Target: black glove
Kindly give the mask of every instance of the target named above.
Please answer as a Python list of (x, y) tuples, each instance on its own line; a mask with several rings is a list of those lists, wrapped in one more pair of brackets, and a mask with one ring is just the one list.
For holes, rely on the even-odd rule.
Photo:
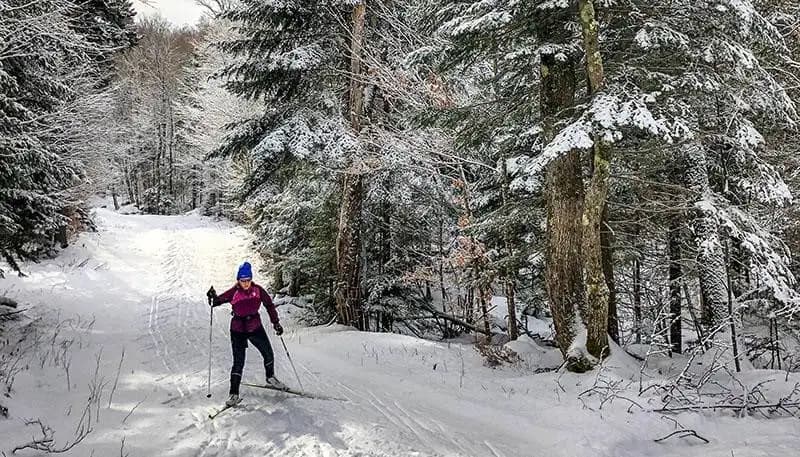
[(275, 323), (273, 326), (277, 336), (281, 336), (283, 333), (283, 328), (279, 323)]
[(207, 296), (209, 301), (209, 305), (213, 307), (219, 305), (217, 295), (215, 290), (212, 285), (212, 287), (207, 291)]

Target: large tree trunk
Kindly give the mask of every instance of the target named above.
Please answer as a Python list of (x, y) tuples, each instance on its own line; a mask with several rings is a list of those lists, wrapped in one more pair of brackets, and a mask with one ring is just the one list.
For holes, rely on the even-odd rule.
[(697, 251), (697, 264), (701, 293), (702, 320), (707, 329), (713, 328), (721, 322), (727, 316), (727, 294), (726, 279), (727, 275), (724, 252), (718, 231), (718, 224), (713, 214), (705, 204), (711, 194), (707, 166), (706, 156), (702, 146), (698, 143), (693, 142), (686, 145), (685, 160), (687, 167), (686, 177), (688, 186), (697, 196), (698, 200), (695, 204), (691, 216), (691, 224), (694, 231)]
[(681, 294), (682, 272), (680, 262), (681, 255), (680, 242), (680, 219), (674, 215), (670, 221), (667, 244), (669, 256), (669, 281), (670, 303), (670, 340), (672, 351), (676, 353), (682, 353), (682, 343)]
[[(609, 289), (604, 273), (602, 247), (603, 214), (607, 199), (610, 177), (611, 148), (596, 137), (594, 141), (593, 172), (585, 200), (583, 219), (583, 241), (587, 290), (587, 301), (588, 313), (586, 317), (587, 335), (587, 349), (591, 355), (600, 358), (605, 357), (609, 353), (608, 334), (608, 321)], [(582, 29), (590, 93), (595, 94), (602, 89), (604, 83), (603, 64), (599, 48), (599, 40), (598, 25), (592, 0), (579, 0), (579, 15)]]
[[(361, 216), (363, 200), (363, 175), (355, 162), (343, 177), (342, 193), (336, 249), (337, 259), (337, 282), (335, 295), (339, 322), (345, 325), (354, 325), (359, 329), (363, 328), (361, 301)], [(366, 15), (366, 2), (359, 2), (354, 6), (352, 18), (353, 24), (350, 54), (350, 66), (351, 76), (349, 93), (348, 112), (352, 131), (358, 136), (362, 128), (363, 106), (363, 84), (360, 80)]]
[(581, 229), (580, 221), (583, 210), (583, 187), (580, 177), (580, 154), (576, 151), (571, 151), (553, 162), (549, 167), (547, 175), (547, 237), (548, 241), (546, 251), (546, 284), (556, 332), (556, 338), (560, 348), (567, 361), (567, 368), (573, 371), (581, 372), (591, 368), (591, 363), (582, 348), (573, 348), (576, 336), (585, 330), (581, 311), (585, 306), (585, 292), (582, 274)]
[(351, 325), (361, 328), (361, 315), (360, 270), (361, 238), (360, 234), (361, 222), (361, 211), (363, 195), (363, 179), (361, 175), (356, 173), (344, 175), (343, 194), (339, 217), (339, 226), (337, 240), (337, 277), (336, 300), (340, 324)]
[[(547, 246), (546, 251), (546, 285), (559, 347), (565, 358), (567, 368), (572, 371), (585, 371), (592, 366), (583, 351), (570, 351), (578, 333), (585, 331), (579, 310), (585, 306), (585, 292), (582, 274), (581, 251), (582, 231), (580, 221), (583, 210), (583, 186), (579, 151), (572, 151), (552, 161), (546, 173)], [(541, 108), (547, 140), (553, 138), (552, 126), (558, 113), (574, 105), (576, 82), (574, 62), (571, 56), (557, 59), (554, 53), (542, 53), (540, 57), (541, 67)], [(546, 41), (550, 36), (543, 36)]]
[(356, 134), (360, 133), (363, 124), (364, 100), (364, 85), (360, 80), (362, 69), (363, 47), (364, 43), (366, 12), (366, 0), (356, 2), (354, 6), (352, 17), (353, 24), (350, 53), (350, 82), (348, 107), (349, 119), (352, 129)]

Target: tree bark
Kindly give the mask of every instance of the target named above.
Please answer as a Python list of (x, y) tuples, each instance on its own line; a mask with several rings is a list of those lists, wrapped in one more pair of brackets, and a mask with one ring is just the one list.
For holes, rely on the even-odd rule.
[(168, 100), (168, 111), (169, 131), (167, 145), (169, 151), (169, 155), (168, 159), (169, 163), (168, 182), (168, 188), (170, 196), (173, 200), (175, 199), (174, 180), (174, 161), (175, 127), (173, 107), (172, 106), (171, 101)]
[[(507, 300), (508, 326), (508, 335), (511, 340), (516, 340), (519, 336), (516, 313), (515, 292), (516, 285), (515, 284), (516, 273), (510, 266), (505, 268), (503, 275), (505, 278), (504, 285), (505, 293)], [(506, 160), (501, 160), (501, 171), (503, 180), (502, 191), (502, 202), (504, 209), (503, 213), (508, 214), (508, 203), (510, 184), (511, 178), (507, 169)], [(509, 226), (506, 224), (503, 235), (504, 240), (505, 254), (510, 261), (514, 254)], [(512, 261), (507, 264), (513, 265)]]
[(730, 264), (729, 246), (729, 242), (725, 241), (726, 276), (728, 316), (729, 322), (729, 327), (731, 334), (731, 343), (732, 347), (736, 372), (741, 372), (741, 369), (739, 357), (739, 348), (736, 329), (736, 319), (734, 319), (733, 302), (733, 290), (730, 269), (726, 266)]
[(340, 207), (339, 226), (337, 240), (337, 277), (336, 300), (339, 317), (339, 323), (346, 325), (353, 325), (360, 329), (361, 311), (360, 272), (361, 239), (360, 235), (363, 182), (361, 174), (346, 174), (344, 178), (342, 202)]
[(277, 267), (273, 269), (272, 282), (272, 286), (276, 293), (281, 291), (285, 286), (283, 275), (283, 271), (281, 267)]
[[(592, 366), (585, 354), (569, 352), (574, 341), (583, 324), (579, 311), (585, 307), (585, 292), (582, 274), (581, 251), (582, 232), (580, 220), (583, 209), (583, 186), (579, 151), (571, 151), (552, 162), (548, 167), (546, 178), (547, 245), (546, 250), (546, 286), (558, 344), (566, 362), (566, 367), (572, 371), (585, 371)], [(541, 109), (544, 120), (546, 140), (554, 138), (552, 126), (558, 113), (574, 105), (576, 82), (574, 62), (570, 55), (564, 59), (558, 58), (552, 53), (542, 53), (540, 57), (541, 90)]]
[(134, 170), (134, 180), (135, 184), (134, 189), (135, 195), (134, 193), (135, 203), (136, 207), (141, 209), (141, 180), (140, 175), (138, 171)]
[(633, 284), (633, 306), (635, 343), (639, 345), (642, 341), (642, 316), (641, 293), (641, 264), (640, 257), (641, 253), (637, 252), (632, 264)]
[(505, 285), (505, 294), (507, 299), (508, 319), (508, 332), (510, 340), (516, 340), (519, 336), (519, 330), (517, 322), (516, 310), (515, 291), (516, 286), (514, 280), (506, 280)]
[[(361, 224), (363, 197), (363, 175), (354, 162), (344, 175), (342, 187), (343, 191), (340, 209), (336, 249), (337, 259), (337, 284), (335, 293), (339, 323), (363, 329), (361, 302)], [(358, 135), (362, 129), (363, 106), (363, 85), (360, 79), (361, 72), (366, 13), (366, 2), (362, 1), (354, 5), (352, 17), (352, 38), (350, 52), (350, 83), (348, 109), (350, 125), (353, 132)]]
[[(606, 203), (610, 178), (611, 149), (601, 141), (599, 137), (594, 138), (593, 174), (586, 195), (582, 220), (583, 226), (583, 243), (584, 263), (587, 291), (587, 303), (588, 313), (586, 317), (587, 335), (587, 349), (590, 354), (599, 358), (607, 356), (609, 352), (608, 336), (609, 288), (604, 274), (602, 248), (602, 217)], [(602, 89), (604, 82), (602, 59), (600, 55), (598, 25), (592, 0), (579, 0), (579, 16), (582, 29), (590, 94), (596, 94)]]
[(489, 313), (487, 303), (487, 298), (491, 295), (486, 293), (483, 289), (479, 289), (479, 304), (481, 312), (483, 317), (484, 333), (486, 336), (485, 344), (491, 344), (491, 326)]
[(154, 204), (154, 208), (151, 208), (150, 211), (160, 215), (161, 184), (161, 158), (163, 153), (165, 140), (164, 137), (165, 127), (163, 123), (159, 121), (158, 128), (158, 147), (154, 161), (154, 167), (155, 173), (153, 186), (155, 186), (156, 196)]
[(296, 297), (300, 296), (301, 273), (300, 270), (293, 270), (290, 278), (289, 291), (289, 296)]
[(136, 200), (133, 189), (131, 175), (132, 171), (127, 163), (123, 163), (123, 175), (128, 194), (129, 202), (134, 203), (136, 202)]
[(718, 231), (718, 224), (715, 217), (706, 204), (710, 202), (711, 193), (705, 152), (699, 143), (694, 142), (687, 145), (685, 152), (685, 160), (687, 167), (686, 176), (688, 187), (697, 195), (698, 199), (691, 213), (691, 223), (695, 236), (695, 242), (697, 250), (697, 262), (701, 293), (701, 304), (703, 325), (708, 329), (712, 328), (719, 324), (727, 316), (727, 294), (726, 279), (727, 275), (725, 257)]
[(390, 202), (388, 200), (384, 200), (381, 204), (381, 213), (382, 223), (379, 231), (380, 237), (380, 251), (379, 274), (383, 274), (385, 266), (391, 259), (391, 211), (392, 207)]
[(567, 360), (567, 368), (574, 371), (586, 371), (591, 365), (584, 353), (570, 353), (575, 338), (584, 326), (581, 310), (585, 309), (585, 293), (581, 262), (582, 256), (581, 248), (582, 230), (580, 220), (583, 209), (583, 187), (580, 177), (580, 154), (576, 151), (572, 151), (550, 164), (547, 176), (547, 237), (548, 241), (546, 251), (546, 284), (559, 347)]
[(669, 281), (670, 303), (670, 340), (672, 352), (677, 353), (682, 353), (682, 320), (681, 316), (682, 310), (681, 295), (682, 273), (680, 262), (681, 255), (680, 242), (680, 219), (676, 216), (671, 218), (667, 241), (669, 256)]
[(116, 191), (116, 187), (112, 186), (112, 197), (115, 210), (119, 211), (120, 207), (118, 200), (118, 196)]
[(464, 302), (464, 311), (466, 323), (467, 322), (471, 324), (475, 323), (474, 314), (475, 305), (474, 302), (474, 290), (471, 286), (467, 290), (466, 296)]
[(360, 80), (362, 69), (363, 48), (365, 31), (366, 15), (366, 0), (355, 3), (352, 16), (353, 24), (350, 53), (350, 80), (349, 101), (348, 105), (349, 111), (349, 118), (352, 130), (357, 134), (360, 133), (362, 126), (364, 106), (364, 89), (363, 84)]
[(444, 278), (444, 264), (445, 260), (444, 253), (444, 216), (440, 214), (438, 237), (438, 251), (439, 263), (438, 268), (439, 284), (442, 301), (442, 311), (447, 312), (447, 296)]
[(603, 211), (602, 220), (601, 236), (603, 269), (604, 275), (609, 292), (608, 305), (608, 333), (612, 340), (619, 345), (621, 340), (618, 313), (617, 313), (616, 290), (613, 266), (613, 246), (614, 244), (613, 235), (608, 225), (608, 205), (606, 204)]

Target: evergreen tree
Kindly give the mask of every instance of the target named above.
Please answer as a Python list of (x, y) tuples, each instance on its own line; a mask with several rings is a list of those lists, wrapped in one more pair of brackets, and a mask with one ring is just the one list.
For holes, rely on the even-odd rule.
[[(777, 72), (771, 70), (790, 57), (785, 41), (775, 28), (751, 2), (723, 1), (719, 2), (683, 2), (666, 7), (643, 2), (627, 2), (625, 6), (638, 14), (622, 17), (606, 13), (609, 35), (606, 51), (615, 61), (623, 62), (619, 69), (608, 72), (609, 91), (615, 93), (633, 90), (646, 99), (653, 112), (670, 120), (675, 127), (685, 131), (678, 135), (686, 141), (676, 148), (670, 148), (673, 163), (683, 164), (683, 172), (666, 178), (675, 184), (688, 187), (695, 195), (689, 222), (696, 238), (697, 268), (707, 325), (716, 325), (728, 316), (728, 295), (725, 280), (729, 269), (746, 271), (735, 283), (734, 297), (741, 302), (747, 301), (744, 294), (771, 295), (775, 302), (789, 304), (794, 300), (794, 279), (787, 267), (788, 259), (782, 242), (763, 229), (759, 214), (761, 209), (783, 206), (792, 197), (777, 169), (769, 163), (769, 145), (763, 136), (776, 129), (796, 133), (796, 110)], [(725, 238), (743, 249), (734, 255), (736, 262), (727, 266), (725, 259)], [(756, 291), (752, 282), (756, 277), (759, 284)], [(685, 176), (685, 180), (676, 180), (675, 176)]]
[(76, 146), (82, 142), (84, 133), (91, 125), (77, 125), (76, 119), (96, 119), (93, 114), (102, 110), (103, 99), (93, 92), (98, 85), (98, 56), (108, 59), (112, 51), (100, 44), (107, 33), (124, 33), (125, 25), (105, 24), (103, 30), (89, 27), (76, 31), (75, 26), (88, 16), (87, 10), (72, 2), (56, 2), (47, 0), (32, 2), (11, 0), (1, 3), (5, 14), (0, 22), (0, 32), (7, 38), (0, 48), (0, 200), (0, 254), (13, 268), (18, 269), (17, 260), (31, 258), (46, 252), (58, 241), (65, 245), (69, 221), (85, 217), (79, 193), (75, 192), (79, 177), (92, 157), (86, 151)]
[[(548, 212), (548, 245), (561, 248), (548, 254), (550, 300), (562, 349), (567, 352), (580, 329), (572, 329), (573, 313), (585, 320), (599, 306), (597, 299), (586, 302), (581, 287), (584, 267), (604, 270), (592, 287), (607, 288), (613, 281), (612, 257), (603, 252), (591, 265), (566, 266), (587, 249), (567, 249), (568, 239), (554, 238), (560, 233), (577, 233), (581, 227), (558, 227), (559, 221), (572, 225), (584, 210), (582, 175), (596, 173), (596, 166), (582, 171), (574, 151), (615, 145), (622, 173), (662, 160), (692, 166), (682, 173), (652, 177), (687, 189), (697, 197), (689, 221), (697, 240), (697, 272), (710, 325), (727, 318), (726, 268), (723, 235), (744, 246), (739, 264), (780, 302), (793, 303), (793, 282), (780, 241), (759, 227), (758, 211), (742, 210), (741, 204), (772, 205), (787, 201), (787, 188), (763, 154), (765, 142), (758, 126), (792, 128), (795, 110), (778, 79), (766, 69), (766, 63), (786, 59), (786, 48), (770, 24), (749, 2), (698, 2), (666, 6), (645, 2), (625, 1), (625, 10), (637, 12), (618, 16), (616, 6), (602, 5), (597, 9), (600, 29), (606, 34), (596, 51), (605, 57), (605, 85), (579, 90), (580, 73), (591, 83), (591, 70), (585, 73), (576, 68), (581, 48), (578, 5), (566, 2), (440, 2), (431, 5), (431, 23), (448, 42), (443, 48), (426, 50), (427, 57), (444, 56), (444, 68), (469, 69), (480, 90), (468, 88), (466, 102), (447, 112), (447, 120), (455, 129), (462, 144), (480, 151), (482, 156), (495, 149), (507, 158), (510, 171), (517, 177), (510, 187), (536, 195), (544, 189), (551, 208), (576, 208), (575, 214)], [(612, 200), (624, 197), (625, 186), (611, 182)], [(637, 152), (645, 148), (665, 151), (649, 157)], [(488, 189), (498, 194), (502, 188), (497, 183)], [(464, 80), (453, 77), (454, 90)], [(743, 87), (770, 88), (754, 92)], [(594, 221), (606, 211), (597, 209)], [(678, 176), (686, 176), (687, 181), (673, 181)], [(578, 236), (586, 244), (588, 234)], [(597, 342), (605, 338), (597, 331)], [(608, 330), (613, 328), (610, 314)]]
[(98, 64), (102, 73), (102, 82), (107, 85), (110, 81), (110, 74), (113, 70), (113, 57), (124, 50), (133, 46), (137, 41), (137, 35), (134, 18), (136, 14), (132, 4), (131, 0), (89, 0), (87, 1), (76, 2), (76, 18), (72, 22), (72, 26), (75, 31), (85, 36), (92, 45), (90, 55)]
[[(2, 4), (6, 12), (0, 24), (3, 36), (9, 37), (0, 50), (0, 155), (0, 254), (17, 270), (16, 259), (31, 258), (53, 244), (54, 234), (67, 223), (63, 212), (65, 205), (59, 195), (77, 179), (77, 164), (63, 159), (61, 150), (48, 142), (46, 116), (57, 109), (60, 103), (74, 95), (66, 78), (69, 73), (67, 66), (84, 63), (85, 38), (74, 34), (69, 28), (73, 5), (56, 2), (22, 2), (13, 1)], [(40, 49), (53, 49), (57, 52), (40, 54)]]
[[(335, 296), (342, 320), (364, 328), (364, 297), (385, 297), (388, 290), (398, 294), (402, 288), (383, 287), (374, 295), (370, 290), (373, 284), (386, 284), (386, 278), (365, 278), (364, 264), (386, 264), (385, 251), (363, 243), (386, 243), (402, 230), (393, 220), (402, 205), (392, 205), (376, 183), (396, 183), (405, 175), (397, 174), (388, 182), (371, 170), (410, 162), (391, 144), (405, 127), (399, 121), (388, 86), (380, 77), (390, 73), (383, 24), (384, 14), (394, 9), (380, 2), (355, 3), (335, 1), (270, 3), (245, 1), (223, 13), (221, 17), (235, 23), (239, 37), (222, 42), (221, 48), (238, 58), (220, 73), (228, 78), (227, 89), (244, 98), (264, 100), (267, 107), (261, 116), (233, 125), (227, 144), (218, 150), (226, 156), (247, 155), (252, 158), (253, 171), (246, 183), (244, 197), (253, 203), (256, 217), (255, 231), (274, 241), (264, 242), (265, 254), (283, 274), (310, 280), (312, 291), (332, 305)], [(373, 205), (391, 211), (374, 219), (362, 211)], [(370, 236), (372, 224), (384, 226), (383, 242)], [(332, 226), (313, 222), (334, 219), (336, 233), (324, 232)], [(335, 264), (330, 265), (330, 252), (337, 253)], [(325, 254), (309, 259), (307, 251)], [(338, 208), (337, 213), (329, 214), (330, 208)], [(306, 196), (314, 196), (310, 206)], [(331, 288), (331, 274), (336, 275)], [(299, 268), (308, 264), (309, 270)]]

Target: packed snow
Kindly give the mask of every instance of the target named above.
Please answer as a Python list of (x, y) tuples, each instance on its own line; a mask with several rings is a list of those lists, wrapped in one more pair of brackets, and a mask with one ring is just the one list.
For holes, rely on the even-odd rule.
[[(650, 411), (661, 406), (658, 396), (637, 396), (640, 363), (617, 348), (599, 372), (580, 375), (544, 370), (556, 368), (561, 361), (559, 352), (526, 336), (508, 345), (520, 359), (491, 369), (469, 341), (429, 341), (398, 334), (363, 333), (337, 325), (303, 328), (293, 321), (302, 310), (278, 299), (288, 347), (305, 390), (342, 400), (317, 400), (243, 387), (243, 403), (211, 421), (207, 414), (221, 407), (226, 395), (230, 356), (227, 309), (214, 310), (211, 399), (206, 398), (209, 315), (204, 293), (212, 283), (219, 291), (231, 283), (236, 268), (244, 259), (259, 265), (246, 229), (196, 215), (174, 216), (123, 215), (106, 209), (95, 210), (98, 232), (84, 234), (56, 259), (22, 265), (27, 277), (10, 277), (0, 282), (0, 293), (18, 301), (27, 311), (21, 320), (5, 322), (0, 350), (0, 375), (14, 377), (11, 390), (0, 402), (9, 412), (9, 418), (0, 418), (0, 450), (6, 454), (40, 436), (40, 425), (25, 422), (38, 419), (54, 431), (55, 449), (68, 445), (82, 429), (90, 432), (64, 456), (199, 456), (506, 456), (795, 456), (800, 442), (800, 421), (794, 418), (763, 419), (720, 413), (683, 412), (669, 417)], [(769, 379), (778, 391), (800, 380), (796, 374), (752, 369), (741, 378), (749, 385)], [(270, 332), (280, 379), (299, 388), (279, 339)], [(260, 357), (249, 349), (244, 382), (262, 382)], [(678, 424), (710, 441), (706, 444), (691, 435), (654, 441), (675, 431)], [(620, 381), (616, 399), (602, 396), (595, 386)], [(535, 333), (546, 334), (550, 327), (541, 320), (528, 326)], [(19, 450), (16, 455), (43, 455), (32, 450)], [(492, 309), (499, 313), (505, 303), (499, 298)], [(646, 383), (657, 381), (649, 374)]]

